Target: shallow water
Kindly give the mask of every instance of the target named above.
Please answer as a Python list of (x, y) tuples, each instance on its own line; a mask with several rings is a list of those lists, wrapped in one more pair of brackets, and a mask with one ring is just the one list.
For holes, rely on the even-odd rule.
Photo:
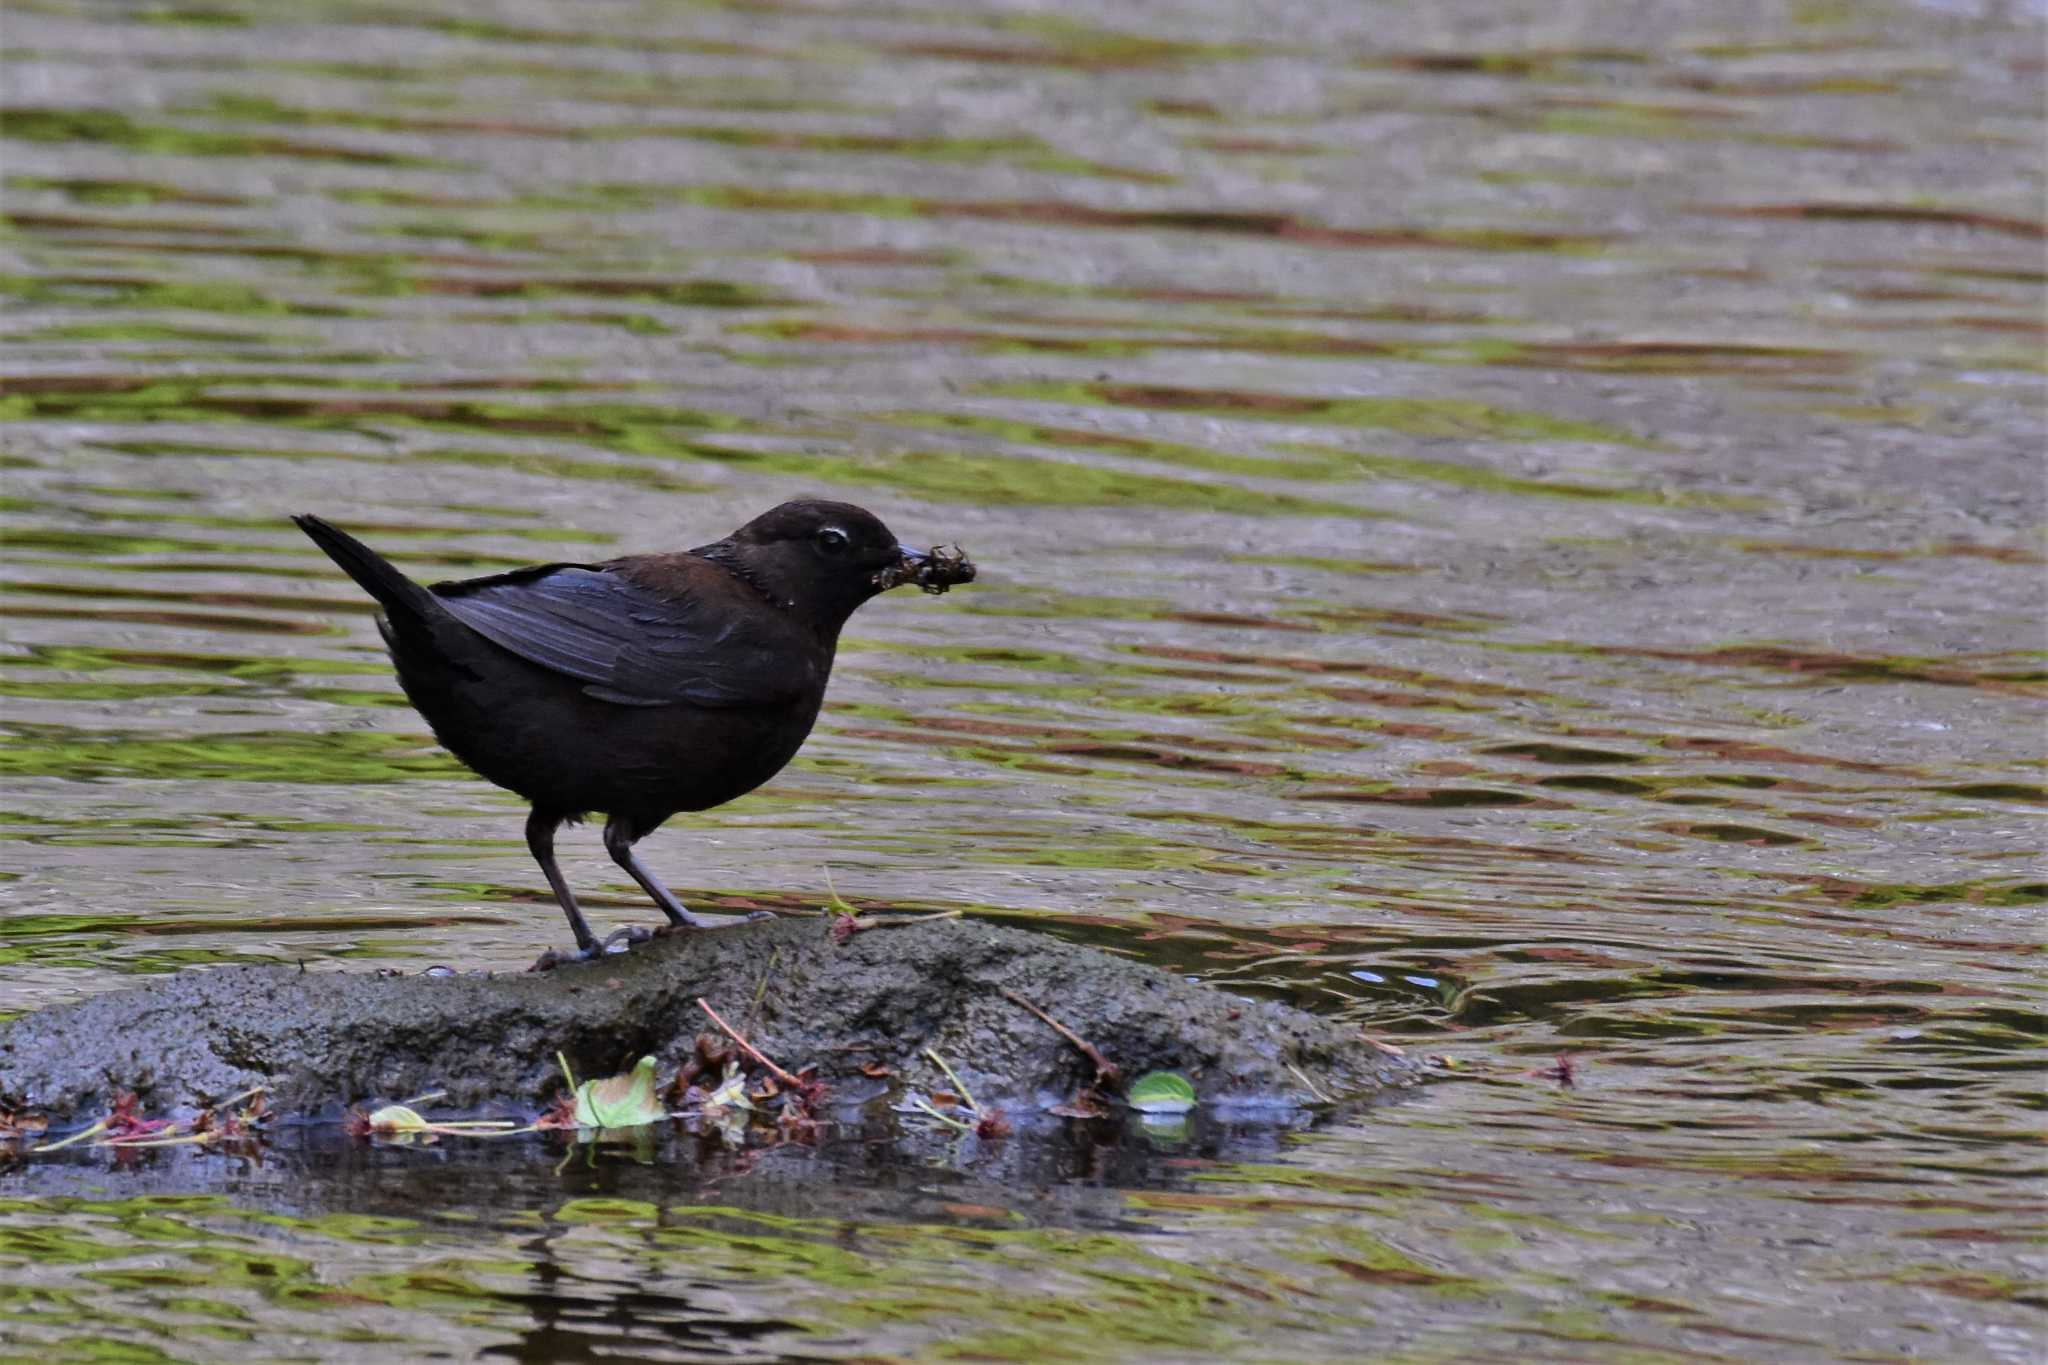
[[(208, 962), (521, 967), (562, 928), (519, 839), (519, 807), (435, 750), (391, 681), (362, 598), (284, 518), (318, 510), (429, 578), (699, 543), (802, 491), (860, 500), (911, 541), (964, 543), (984, 577), (942, 600), (895, 593), (854, 619), (819, 731), (768, 789), (650, 839), (647, 857), (695, 905), (809, 907), (825, 899), (1031, 914), (1238, 990), (1283, 996), (1459, 1066), (1420, 1095), (1314, 1131), (1025, 1157), (971, 1147), (908, 1160), (885, 1138), (735, 1158), (672, 1136), (651, 1150), (360, 1150), (301, 1133), (252, 1158), (165, 1152), (0, 1168), (0, 1344), (51, 1359), (367, 1358), (444, 1351), (530, 1358), (2038, 1359), (2043, 719), (2042, 12), (2029, 4), (1107, 7), (792, 5), (25, 4), (6, 19), (4, 461), (2, 1011), (22, 1011)], [(585, 834), (564, 860), (599, 922), (650, 914)], [(1575, 1085), (1537, 1074), (1567, 1050)]]

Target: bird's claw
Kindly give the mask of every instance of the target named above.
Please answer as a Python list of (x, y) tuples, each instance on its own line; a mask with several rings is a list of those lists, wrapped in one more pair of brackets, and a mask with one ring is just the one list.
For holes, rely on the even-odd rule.
[(737, 915), (720, 915), (713, 917), (692, 914), (687, 920), (668, 923), (658, 927), (653, 932), (654, 937), (663, 937), (729, 928), (759, 921), (777, 918), (775, 912), (763, 909)]
[(601, 940), (596, 940), (572, 953), (551, 949), (543, 953), (528, 970), (532, 972), (550, 971), (565, 965), (589, 962), (628, 951), (632, 946), (648, 942), (658, 936), (659, 931), (640, 926), (627, 926), (616, 930)]

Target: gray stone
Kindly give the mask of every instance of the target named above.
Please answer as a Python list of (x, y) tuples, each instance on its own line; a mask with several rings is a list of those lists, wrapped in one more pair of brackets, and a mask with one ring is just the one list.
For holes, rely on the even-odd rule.
[(1150, 966), (1038, 933), (965, 918), (876, 927), (836, 944), (817, 918), (787, 918), (660, 939), (628, 953), (543, 974), (389, 976), (257, 966), (188, 971), (0, 1024), (0, 1103), (67, 1121), (100, 1115), (117, 1091), (137, 1091), (145, 1112), (160, 1113), (263, 1085), (275, 1111), (313, 1115), (367, 1099), (446, 1091), (435, 1107), (539, 1109), (560, 1085), (559, 1050), (581, 1077), (611, 1075), (652, 1052), (666, 1080), (710, 1023), (695, 1002), (701, 996), (774, 1060), (793, 1070), (812, 1063), (841, 1091), (880, 1088), (860, 1071), (864, 1062), (888, 1065), (894, 1084), (944, 1085), (920, 1049), (938, 1050), (982, 1100), (1032, 1109), (1063, 1100), (1094, 1079), (1093, 1063), (1003, 992), (1029, 999), (1098, 1049), (1129, 1078), (1155, 1068), (1183, 1071), (1204, 1101), (1232, 1106), (1303, 1106), (1325, 1098), (1355, 1098), (1415, 1080), (1416, 1068), (1367, 1046), (1354, 1031), (1281, 1004), (1246, 1000)]

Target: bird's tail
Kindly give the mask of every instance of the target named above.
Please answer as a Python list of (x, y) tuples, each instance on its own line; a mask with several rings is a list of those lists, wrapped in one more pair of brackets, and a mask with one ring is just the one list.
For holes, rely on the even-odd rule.
[(431, 621), (445, 614), (445, 610), (429, 590), (413, 581), (368, 546), (316, 516), (301, 513), (292, 519), (327, 555), (380, 604), (396, 625), (401, 620)]

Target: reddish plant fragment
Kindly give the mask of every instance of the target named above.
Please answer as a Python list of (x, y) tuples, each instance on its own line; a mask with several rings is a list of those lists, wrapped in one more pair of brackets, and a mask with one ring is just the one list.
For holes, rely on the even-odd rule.
[(737, 1046), (784, 1084), (794, 1089), (802, 1089), (803, 1082), (765, 1056), (725, 1020), (700, 996), (695, 1000), (699, 1008), (732, 1039)]
[(809, 1109), (821, 1103), (829, 1092), (829, 1085), (817, 1074), (817, 1063), (811, 1063), (801, 1068), (795, 1077), (794, 1093), (797, 1100)]
[(799, 1106), (787, 1103), (777, 1116), (777, 1128), (785, 1140), (814, 1145), (822, 1137), (826, 1124)]
[(692, 1092), (701, 1088), (696, 1083), (704, 1076), (715, 1078), (722, 1075), (726, 1065), (736, 1054), (732, 1043), (720, 1033), (705, 1031), (695, 1035), (691, 1054), (683, 1063), (664, 1093), (671, 1101), (671, 1108), (688, 1107)]
[(1063, 1117), (1083, 1119), (1103, 1118), (1110, 1112), (1092, 1086), (1076, 1092), (1073, 1098), (1064, 1104), (1051, 1106), (1047, 1112)]
[(235, 1098), (244, 1098), (248, 1101), (238, 1110), (226, 1107), (235, 1103), (233, 1098), (201, 1111), (191, 1124), (192, 1135), (206, 1135), (226, 1141), (238, 1141), (254, 1137), (256, 1129), (268, 1122), (272, 1115), (267, 1102), (265, 1091), (257, 1089)]
[(344, 1115), (342, 1122), (343, 1131), (349, 1138), (364, 1139), (372, 1135), (373, 1129), (368, 1113), (359, 1106), (351, 1106)]
[(1570, 1053), (1558, 1053), (1553, 1066), (1529, 1070), (1523, 1074), (1557, 1081), (1563, 1088), (1572, 1088), (1576, 1081), (1576, 1072), (1575, 1061)]
[(176, 1121), (168, 1119), (146, 1119), (139, 1113), (139, 1098), (133, 1091), (124, 1091), (116, 1095), (105, 1123), (105, 1142), (118, 1142), (157, 1136), (174, 1127)]
[(862, 1075), (872, 1078), (884, 1078), (894, 1074), (891, 1068), (882, 1062), (868, 1062), (860, 1065), (859, 1069)]
[(976, 1123), (974, 1129), (976, 1136), (984, 1140), (994, 1140), (1004, 1138), (1010, 1134), (1011, 1126), (1000, 1108), (993, 1108), (983, 1113)]
[(549, 1109), (534, 1120), (533, 1127), (542, 1130), (572, 1130), (579, 1127), (577, 1119), (577, 1099), (574, 1092), (565, 1092), (557, 1094)]
[(704, 1031), (697, 1034), (693, 1042), (693, 1052), (695, 1057), (707, 1071), (722, 1072), (726, 1063), (734, 1057), (734, 1046), (723, 1034), (709, 1031)]
[(1122, 1074), (1120, 1069), (1104, 1057), (1100, 1050), (1060, 1023), (1041, 1008), (1015, 992), (1003, 988), (1001, 995), (1033, 1014), (1086, 1056), (1096, 1068), (1096, 1084), (1114, 1087), (1121, 1083)]
[(695, 1082), (704, 1070), (699, 1060), (694, 1055), (684, 1062), (670, 1082), (660, 1093), (671, 1109), (679, 1107), (683, 1099), (695, 1086)]

